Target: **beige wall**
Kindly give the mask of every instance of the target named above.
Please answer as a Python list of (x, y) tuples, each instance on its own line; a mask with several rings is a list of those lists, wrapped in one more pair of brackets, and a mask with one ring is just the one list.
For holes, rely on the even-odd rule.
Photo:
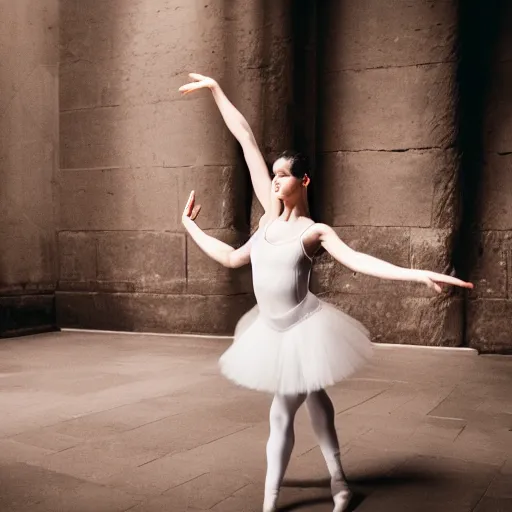
[(53, 192), (58, 160), (58, 0), (17, 0), (1, 2), (2, 29), (0, 33), (0, 293), (0, 335), (10, 335), (52, 328), (55, 322), (54, 297), (57, 272)]

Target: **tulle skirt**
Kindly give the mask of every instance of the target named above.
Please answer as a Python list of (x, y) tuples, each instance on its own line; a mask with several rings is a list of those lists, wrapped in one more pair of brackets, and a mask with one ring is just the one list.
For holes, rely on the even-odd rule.
[(237, 384), (247, 388), (271, 393), (288, 394), (307, 393), (328, 387), (348, 377), (368, 362), (373, 353), (373, 345), (369, 338), (369, 332), (361, 323), (309, 292), (303, 302), (284, 316), (271, 318), (262, 314), (259, 307), (255, 306), (240, 319), (235, 330), (234, 341), (221, 357), (219, 361), (220, 370), (223, 375)]

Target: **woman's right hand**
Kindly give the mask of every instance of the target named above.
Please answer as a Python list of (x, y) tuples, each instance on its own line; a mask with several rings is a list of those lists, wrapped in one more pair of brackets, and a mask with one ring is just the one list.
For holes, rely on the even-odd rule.
[(205, 88), (209, 88), (211, 89), (217, 86), (217, 82), (213, 79), (209, 77), (196, 73), (189, 73), (189, 77), (195, 81), (184, 85), (179, 88), (179, 91), (184, 95), (199, 89)]
[(195, 205), (195, 191), (191, 191), (190, 195), (183, 212), (182, 217), (183, 223), (187, 219), (194, 221), (197, 217), (201, 208), (201, 205)]

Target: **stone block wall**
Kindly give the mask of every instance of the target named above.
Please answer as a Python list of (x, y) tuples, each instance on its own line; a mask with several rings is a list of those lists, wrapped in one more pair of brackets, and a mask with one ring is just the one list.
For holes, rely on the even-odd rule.
[(489, 49), (489, 58), (485, 69), (487, 78), (484, 100), (482, 106), (482, 141), (481, 172), (478, 176), (477, 188), (473, 207), (477, 214), (472, 227), (469, 250), (473, 263), (471, 277), (477, 286), (469, 297), (467, 316), (467, 343), (482, 352), (512, 352), (512, 255), (512, 42), (512, 4), (498, 2), (484, 20), (487, 26), (495, 26), (497, 30), (481, 34), (482, 46), (486, 45)]
[[(319, 126), (317, 143), (319, 220), (334, 226), (342, 239), (353, 248), (402, 266), (451, 273), (451, 250), (458, 219), (456, 189), (458, 162), (456, 150), (456, 59), (457, 11), (455, 2), (424, 2), (364, 0), (359, 2), (325, 2), (319, 12), (319, 37), (324, 39), (319, 65)], [(375, 341), (429, 345), (463, 345), (462, 299), (452, 292), (437, 296), (418, 285), (387, 281), (354, 274), (325, 254), (315, 269), (314, 289), (325, 297), (368, 325)]]
[(295, 147), (309, 153), (316, 165), (313, 211), (317, 220), (331, 224), (349, 246), (405, 267), (426, 268), (474, 280), (477, 289), (469, 295), (453, 289), (437, 296), (419, 285), (378, 280), (350, 272), (324, 253), (315, 260), (312, 290), (367, 324), (375, 341), (453, 346), (469, 345), (483, 351), (512, 351), (511, 308), (512, 229), (511, 108), (511, 11), (506, 2), (464, 2), (456, 0), (323, 0), (258, 0), (189, 2), (182, 0), (21, 0), (1, 3), (1, 17), (7, 29), (0, 34), (0, 137), (1, 210), (0, 299), (2, 336), (58, 326), (143, 331), (231, 334), (237, 318), (253, 304), (250, 267), (229, 271), (206, 258), (181, 228), (181, 212), (192, 188), (203, 207), (197, 223), (209, 233), (233, 245), (241, 245), (254, 230), (262, 211), (252, 194), (241, 152), (222, 120), (208, 90), (182, 98), (177, 91), (191, 70), (214, 76), (249, 121), (269, 163), (282, 150)]
[(3, 26), (0, 35), (0, 310), (0, 336), (9, 336), (55, 329), (55, 312), (54, 295), (57, 278), (57, 262), (54, 189), (55, 177), (58, 166), (59, 141), (58, 132), (58, 39), (59, 35), (58, 14), (58, 0), (18, 0), (11, 2), (0, 2), (0, 17)]
[(276, 105), (276, 116), (286, 110), (286, 101), (280, 101), (291, 86), (286, 79), (287, 53), (286, 17), (288, 2), (223, 2), (208, 0), (202, 2), (123, 0), (62, 1), (60, 124), (61, 143), (59, 244), (61, 257), (57, 303), (59, 325), (78, 327), (176, 332), (231, 333), (238, 317), (253, 304), (250, 267), (229, 271), (208, 259), (185, 234), (180, 216), (192, 188), (203, 208), (197, 222), (206, 232), (238, 247), (245, 242), (250, 232), (250, 206), (252, 199), (246, 171), (235, 141), (225, 126), (208, 90), (182, 97), (177, 88), (188, 81), (187, 73), (193, 71), (217, 77), (233, 102), (244, 112), (260, 141), (271, 150), (275, 140), (286, 136), (286, 115), (281, 123), (261, 114), (268, 106)]

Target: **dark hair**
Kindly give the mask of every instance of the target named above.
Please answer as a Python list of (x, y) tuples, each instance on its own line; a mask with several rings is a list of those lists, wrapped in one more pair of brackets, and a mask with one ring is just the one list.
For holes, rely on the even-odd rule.
[(302, 179), (306, 173), (311, 179), (311, 169), (310, 162), (307, 156), (299, 152), (292, 150), (287, 150), (278, 155), (277, 159), (282, 158), (290, 161), (290, 171), (293, 176), (299, 179)]

